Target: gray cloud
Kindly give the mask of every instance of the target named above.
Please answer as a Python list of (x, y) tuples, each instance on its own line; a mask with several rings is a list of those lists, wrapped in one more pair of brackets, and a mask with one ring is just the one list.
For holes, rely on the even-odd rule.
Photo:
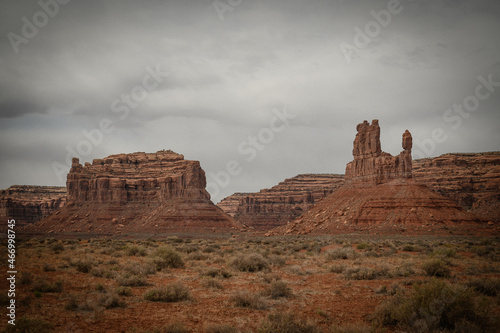
[[(408, 128), (418, 143), (428, 139), (436, 127), (444, 130), (448, 140), (435, 145), (432, 156), (447, 152), (500, 150), (499, 118), (500, 92), (496, 91), (455, 128), (442, 117), (446, 110), (473, 93), (480, 75), (500, 81), (500, 44), (494, 32), (500, 29), (500, 4), (489, 0), (467, 1), (401, 1), (402, 10), (363, 48), (357, 50), (357, 55), (349, 65), (339, 46), (342, 42), (354, 45), (357, 27), (364, 31), (366, 23), (375, 20), (371, 13), (387, 9), (387, 1), (333, 1), (321, 0), (245, 1), (224, 13), (222, 21), (210, 1), (73, 1), (59, 7), (58, 13), (15, 53), (7, 35), (12, 32), (22, 36), (23, 16), (30, 20), (42, 9), (37, 2), (4, 1), (0, 23), (0, 154), (0, 188), (15, 184), (63, 184), (52, 169), (52, 163), (66, 164), (69, 150), (75, 150), (85, 137), (84, 132), (96, 129), (103, 118), (111, 119), (114, 129), (81, 160), (87, 161), (113, 153), (173, 149), (191, 159), (200, 160), (211, 182), (214, 174), (224, 171), (227, 161), (236, 160), (242, 165), (242, 172), (214, 194), (215, 201), (236, 191), (254, 191), (303, 172), (342, 172), (350, 158), (356, 123), (366, 119), (380, 118), (383, 148), (390, 153), (399, 153), (401, 134)], [(248, 163), (247, 156), (237, 151), (239, 146), (268, 126), (275, 110), (285, 109), (297, 116)], [(113, 102), (142, 84), (148, 70), (157, 66), (170, 74), (123, 118), (112, 109)]]

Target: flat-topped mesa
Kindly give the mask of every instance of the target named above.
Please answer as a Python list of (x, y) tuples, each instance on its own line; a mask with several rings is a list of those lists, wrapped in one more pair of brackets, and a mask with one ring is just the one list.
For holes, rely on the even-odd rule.
[(184, 156), (170, 151), (163, 150), (156, 153), (137, 153), (113, 155), (103, 159), (94, 159), (92, 163), (85, 163), (85, 167), (81, 165), (78, 158), (73, 158), (72, 165), (67, 177), (68, 202), (83, 202), (114, 203), (162, 201), (174, 198), (197, 199), (210, 200), (210, 195), (205, 189), (206, 183), (205, 174), (198, 161), (192, 161), (184, 160)]
[(5, 220), (11, 219), (15, 219), (18, 226), (22, 226), (36, 222), (44, 217), (49, 215), (65, 205), (66, 199), (66, 190), (64, 187), (46, 186), (14, 185), (9, 188), (4, 190), (0, 190), (0, 217)]
[(199, 234), (204, 235), (214, 233), (230, 233), (240, 229), (241, 225), (211, 202), (209, 193), (205, 189), (206, 183), (205, 174), (198, 161), (184, 160), (184, 156), (167, 150), (154, 153), (137, 153), (112, 155), (102, 159), (96, 159), (82, 166), (77, 159), (73, 159), (71, 168), (67, 178), (68, 202), (62, 209), (30, 226), (21, 231), (28, 234), (92, 235), (125, 237), (126, 235), (143, 237), (179, 234), (188, 235)]
[(357, 132), (353, 145), (353, 152), (354, 160), (347, 164), (345, 176), (346, 181), (355, 184), (367, 184), (371, 185), (384, 183), (392, 179), (405, 178), (412, 178), (412, 159), (411, 155), (412, 143), (412, 136), (407, 129), (403, 135), (402, 142), (403, 151), (398, 156), (394, 156), (381, 150), (380, 137), (380, 128), (377, 118), (370, 124), (366, 120), (362, 123), (358, 124), (356, 128)]

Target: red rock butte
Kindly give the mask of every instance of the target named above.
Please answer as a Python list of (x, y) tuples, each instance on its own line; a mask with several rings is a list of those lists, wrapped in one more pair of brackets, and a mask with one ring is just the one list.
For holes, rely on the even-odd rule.
[(381, 150), (380, 135), (380, 127), (377, 119), (372, 121), (371, 125), (366, 121), (357, 125), (357, 133), (353, 145), (353, 152), (354, 160), (346, 165), (345, 180), (364, 185), (380, 184), (388, 181), (392, 179), (405, 178), (412, 178), (412, 159), (411, 155), (412, 143), (412, 136), (407, 129), (403, 135), (402, 142), (403, 150), (398, 156), (394, 156)]
[(409, 234), (491, 234), (499, 231), (494, 226), (459, 207), (456, 202), (429, 189), (425, 184), (415, 182), (412, 178), (412, 165), (411, 152), (412, 140), (411, 135), (407, 130), (403, 135), (402, 145), (404, 150), (396, 157), (381, 151), (380, 138), (380, 128), (377, 120), (373, 120), (371, 126), (366, 120), (357, 126), (357, 132), (353, 145), (354, 160), (346, 165), (346, 183), (330, 195), (321, 200), (306, 213), (294, 221), (272, 231), (267, 234), (313, 234), (363, 232), (385, 234), (391, 234), (405, 232)]
[(25, 233), (43, 233), (109, 235), (132, 235), (150, 236), (170, 234), (225, 233), (239, 231), (240, 225), (211, 202), (209, 193), (205, 190), (206, 182), (205, 174), (198, 161), (184, 160), (184, 156), (170, 151), (163, 150), (156, 153), (139, 153), (112, 155), (102, 159), (94, 159), (92, 164), (86, 162), (83, 167), (77, 158), (73, 158), (71, 168), (67, 176), (67, 204), (61, 210), (25, 229)]

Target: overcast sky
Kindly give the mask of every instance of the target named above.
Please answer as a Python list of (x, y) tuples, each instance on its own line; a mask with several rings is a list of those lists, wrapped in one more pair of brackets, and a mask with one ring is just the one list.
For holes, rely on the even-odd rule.
[(285, 179), (301, 173), (344, 173), (346, 163), (351, 160), (356, 123), (376, 118), (380, 119), (382, 149), (394, 155), (401, 151), (401, 135), (408, 128), (414, 137), (414, 157), (435, 156), (449, 152), (500, 151), (500, 2), (496, 0), (400, 0), (383, 1), (271, 0), (85, 1), (51, 0), (32, 1), (2, 0), (0, 14), (0, 189), (16, 184), (64, 185), (71, 155), (79, 154), (81, 163), (113, 154), (171, 149), (192, 160), (199, 160), (206, 173), (214, 203), (235, 192), (251, 192), (272, 186)]

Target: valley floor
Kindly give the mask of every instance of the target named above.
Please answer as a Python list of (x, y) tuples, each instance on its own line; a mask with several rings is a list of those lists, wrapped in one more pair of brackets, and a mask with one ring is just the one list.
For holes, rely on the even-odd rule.
[[(499, 238), (398, 236), (379, 237), (350, 235), (336, 236), (261, 238), (194, 239), (173, 237), (162, 239), (136, 240), (88, 239), (80, 240), (34, 238), (17, 243), (17, 329), (27, 328), (27, 332), (256, 332), (390, 332), (414, 330), (419, 331), (495, 331), (495, 319), (500, 317), (500, 251)], [(0, 300), (4, 309), (8, 301), (3, 291)], [(2, 245), (3, 258), (7, 258), (5, 240)], [(10, 325), (3, 325), (9, 333), (14, 328)], [(0, 269), (7, 272), (6, 261)], [(5, 278), (2, 289), (8, 288)]]

